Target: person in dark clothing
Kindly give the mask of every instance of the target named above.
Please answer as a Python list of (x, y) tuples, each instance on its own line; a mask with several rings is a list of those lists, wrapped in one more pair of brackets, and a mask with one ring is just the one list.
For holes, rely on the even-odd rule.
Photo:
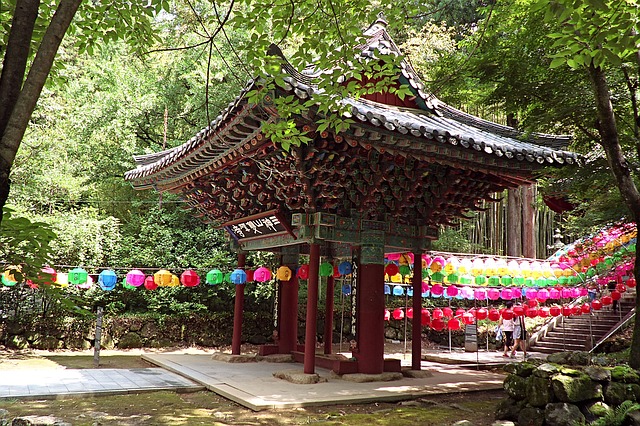
[[(610, 292), (614, 291), (616, 288), (616, 282), (612, 280), (608, 282), (607, 287)], [(613, 312), (617, 312), (618, 310), (619, 304), (618, 300), (613, 300), (613, 302), (612, 306)]]

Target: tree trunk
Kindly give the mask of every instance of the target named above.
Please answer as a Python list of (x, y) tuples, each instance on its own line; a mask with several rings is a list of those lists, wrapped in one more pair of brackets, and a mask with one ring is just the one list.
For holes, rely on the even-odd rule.
[(508, 190), (507, 215), (507, 256), (519, 257), (522, 256), (522, 218), (523, 214), (522, 201), (522, 187), (518, 187)]
[(536, 246), (537, 240), (536, 236), (537, 232), (536, 218), (537, 216), (535, 201), (536, 186), (534, 184), (530, 185), (522, 186), (522, 237), (522, 253), (524, 257), (531, 258), (537, 258), (537, 250)]
[[(593, 84), (599, 125), (600, 142), (605, 151), (609, 165), (614, 175), (621, 194), (632, 214), (637, 226), (640, 218), (640, 194), (635, 184), (627, 161), (624, 157), (619, 141), (616, 121), (610, 98), (610, 93), (605, 75), (602, 69), (592, 66), (588, 68), (590, 78)], [(640, 369), (640, 299), (640, 295), (636, 286), (636, 311), (629, 363), (632, 368)], [(637, 245), (634, 273), (636, 280), (640, 280), (640, 245)]]
[(2, 210), (8, 198), (10, 181), (9, 174), (19, 147), (51, 68), (61, 42), (82, 0), (61, 0), (43, 37), (24, 84), (15, 104), (9, 116), (6, 128), (0, 140), (0, 224), (2, 219)]

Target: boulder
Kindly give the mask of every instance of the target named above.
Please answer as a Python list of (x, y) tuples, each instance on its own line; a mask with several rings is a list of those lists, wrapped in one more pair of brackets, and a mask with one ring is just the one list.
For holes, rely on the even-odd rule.
[(534, 376), (544, 378), (549, 378), (556, 374), (558, 371), (558, 366), (553, 364), (548, 363), (544, 363), (537, 367), (535, 371), (533, 373)]
[(51, 350), (62, 349), (64, 346), (64, 341), (60, 340), (54, 336), (42, 336), (41, 338), (33, 342), (33, 347), (37, 349), (46, 350)]
[(527, 400), (530, 405), (534, 407), (545, 407), (549, 403), (553, 401), (553, 396), (550, 385), (549, 379), (533, 376), (528, 379), (527, 388)]
[(111, 350), (115, 348), (115, 343), (112, 337), (109, 333), (105, 333), (103, 329), (103, 333), (101, 335), (101, 348), (109, 350)]
[(118, 349), (124, 349), (141, 348), (143, 345), (142, 339), (138, 333), (132, 332), (128, 332), (121, 337), (118, 342)]
[(543, 426), (545, 417), (545, 412), (543, 409), (532, 407), (526, 407), (521, 410), (518, 416), (518, 426)]
[(21, 324), (14, 321), (8, 321), (6, 324), (5, 333), (11, 335), (20, 335), (24, 334), (26, 330), (25, 326)]
[(596, 401), (586, 405), (585, 408), (589, 413), (595, 417), (603, 417), (611, 412), (611, 407), (603, 401)]
[(26, 416), (18, 417), (14, 418), (11, 424), (13, 426), (71, 426), (71, 424), (53, 416)]
[(600, 382), (606, 382), (611, 380), (611, 371), (600, 366), (592, 365), (584, 368), (584, 373), (588, 375), (592, 380)]
[(558, 403), (549, 403), (545, 408), (544, 418), (547, 426), (572, 426), (581, 422), (584, 422), (585, 418), (577, 406), (564, 402)]
[(637, 401), (640, 396), (640, 386), (636, 384), (626, 384), (618, 382), (611, 382), (605, 387), (604, 398), (605, 402), (613, 406), (617, 406), (626, 400)]
[(24, 334), (24, 338), (30, 343), (35, 341), (39, 339), (41, 336), (40, 334), (34, 331), (29, 331)]
[(505, 380), (503, 384), (504, 389), (508, 396), (516, 400), (524, 400), (527, 396), (527, 383), (528, 379), (515, 375), (511, 374)]
[(572, 352), (560, 352), (551, 354), (547, 356), (547, 362), (552, 363), (567, 365), (585, 366), (590, 364), (590, 360), (591, 358), (589, 352), (577, 351)]
[(517, 375), (521, 377), (527, 377), (531, 376), (536, 367), (534, 364), (527, 362), (522, 362), (518, 363), (510, 363), (504, 366), (503, 370), (508, 373)]
[(21, 335), (12, 335), (7, 339), (6, 344), (7, 348), (17, 349), (26, 349), (30, 347), (29, 342)]
[(9, 416), (9, 411), (5, 409), (0, 409), (0, 424), (2, 423), (1, 420), (7, 419)]
[(148, 339), (156, 336), (158, 329), (157, 325), (153, 322), (146, 322), (142, 327), (140, 330), (140, 334), (143, 338)]
[(523, 400), (519, 401), (511, 398), (507, 398), (502, 400), (497, 404), (495, 416), (496, 420), (502, 420), (517, 421), (520, 412), (526, 405), (526, 401)]
[(640, 426), (640, 410), (634, 410), (629, 412), (628, 412), (625, 417), (624, 424), (626, 426)]
[(577, 402), (602, 398), (603, 394), (601, 384), (593, 381), (585, 373), (575, 377), (560, 374), (556, 374), (551, 378), (551, 383), (554, 394), (557, 399), (562, 402)]
[(640, 383), (640, 376), (637, 371), (630, 367), (621, 365), (611, 368), (611, 380), (616, 382), (631, 383)]

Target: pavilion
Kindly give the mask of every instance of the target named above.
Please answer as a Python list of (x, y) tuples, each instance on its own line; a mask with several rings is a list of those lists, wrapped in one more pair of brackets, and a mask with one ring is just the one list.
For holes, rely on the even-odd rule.
[[(157, 153), (134, 157), (138, 167), (124, 175), (136, 189), (152, 189), (178, 194), (203, 220), (227, 230), (238, 253), (238, 268), (245, 268), (245, 254), (252, 250), (269, 250), (281, 254), (282, 264), (296, 270), (300, 253), (309, 255), (308, 297), (304, 347), (297, 343), (298, 280), (294, 273), (290, 280), (280, 282), (278, 343), (262, 347), (261, 353), (295, 353), (303, 359), (305, 373), (311, 373), (326, 360), (315, 353), (318, 288), (320, 257), (353, 261), (355, 281), (356, 327), (355, 362), (328, 365), (338, 372), (380, 373), (400, 370), (399, 362), (384, 359), (384, 253), (414, 252), (413, 312), (421, 312), (422, 254), (438, 236), (439, 226), (476, 209), (494, 193), (532, 183), (543, 167), (581, 164), (579, 155), (565, 150), (569, 137), (543, 134), (523, 134), (515, 129), (472, 116), (450, 106), (430, 94), (410, 64), (404, 60), (398, 70), (399, 82), (408, 85), (413, 95), (402, 99), (391, 93), (375, 93), (359, 99), (342, 99), (355, 123), (343, 132), (318, 131), (313, 108), (295, 121), (313, 140), (307, 145), (292, 148), (288, 154), (261, 132), (262, 123), (279, 117), (270, 96), (294, 96), (302, 100), (314, 97), (315, 81), (323, 73), (297, 72), (274, 45), (271, 53), (282, 56), (287, 79), (259, 104), (248, 103), (247, 94), (259, 82), (251, 82), (210, 125), (182, 145)], [(381, 18), (365, 31), (367, 41), (361, 48), (361, 56), (375, 60), (377, 52), (401, 54), (386, 29), (386, 22)], [(240, 354), (244, 285), (237, 285), (232, 353)], [(421, 355), (421, 315), (414, 315), (412, 322), (412, 369), (419, 370)], [(331, 313), (325, 326), (324, 354), (331, 353)], [(332, 313), (333, 283), (331, 277), (327, 286), (327, 312)]]

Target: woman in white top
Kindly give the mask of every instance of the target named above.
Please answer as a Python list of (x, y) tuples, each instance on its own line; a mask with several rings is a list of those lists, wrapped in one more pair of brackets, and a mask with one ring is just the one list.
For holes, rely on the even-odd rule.
[[(499, 324), (502, 330), (503, 334), (504, 346), (503, 357), (509, 357), (508, 353), (513, 345), (513, 332), (515, 327), (515, 323), (513, 319), (505, 319), (501, 317)], [(507, 309), (511, 309), (513, 303), (507, 303)]]

